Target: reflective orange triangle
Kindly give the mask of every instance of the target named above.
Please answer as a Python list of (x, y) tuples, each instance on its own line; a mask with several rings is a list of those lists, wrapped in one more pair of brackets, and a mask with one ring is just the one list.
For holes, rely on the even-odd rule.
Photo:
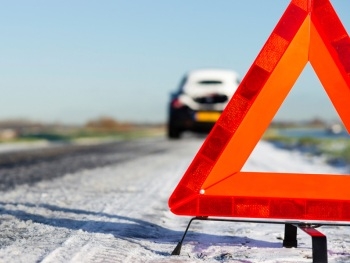
[(307, 63), (310, 62), (338, 113), (348, 131), (350, 130), (350, 39), (329, 0), (292, 0), (229, 103), (169, 199), (169, 206), (172, 212), (179, 215), (200, 216), (215, 216), (257, 218), (341, 221), (350, 221), (350, 176), (345, 175), (242, 172), (240, 171)]

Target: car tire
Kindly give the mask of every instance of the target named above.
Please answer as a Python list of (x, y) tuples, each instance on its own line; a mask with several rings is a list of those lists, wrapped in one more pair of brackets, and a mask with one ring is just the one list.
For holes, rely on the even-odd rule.
[(169, 126), (168, 129), (168, 130), (167, 134), (169, 139), (180, 139), (181, 135), (181, 133), (180, 129)]

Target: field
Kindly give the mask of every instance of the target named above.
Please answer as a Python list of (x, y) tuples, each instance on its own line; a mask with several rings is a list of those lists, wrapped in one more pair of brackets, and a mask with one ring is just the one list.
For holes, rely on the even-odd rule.
[[(334, 136), (330, 135), (320, 136), (312, 136), (313, 130), (310, 133), (310, 130), (304, 134), (298, 130), (298, 136), (293, 136), (287, 135), (280, 129), (269, 129), (265, 134), (263, 138), (267, 141), (271, 142), (277, 147), (294, 151), (298, 151), (308, 156), (316, 156), (323, 159), (327, 163), (333, 166), (344, 167), (350, 165), (350, 137), (345, 136)], [(314, 130), (319, 133), (321, 131), (318, 129)]]

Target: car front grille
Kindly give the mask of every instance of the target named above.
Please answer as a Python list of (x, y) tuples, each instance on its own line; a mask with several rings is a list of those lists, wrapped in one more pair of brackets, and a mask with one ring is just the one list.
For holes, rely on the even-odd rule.
[(216, 95), (213, 95), (201, 97), (194, 98), (194, 101), (201, 104), (208, 104), (223, 103), (228, 101), (228, 96), (226, 95), (214, 94)]

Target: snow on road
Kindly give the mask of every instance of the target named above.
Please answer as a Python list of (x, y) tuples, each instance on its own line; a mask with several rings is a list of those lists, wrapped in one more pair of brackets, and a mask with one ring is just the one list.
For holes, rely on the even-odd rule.
[[(166, 145), (167, 151), (159, 151), (151, 155), (139, 156), (132, 160), (100, 168), (81, 171), (48, 181), (43, 181), (31, 186), (21, 185), (12, 190), (2, 192), (0, 204), (0, 262), (171, 262), (238, 262), (242, 263), (257, 262), (312, 262), (311, 238), (302, 233), (298, 234), (298, 248), (289, 249), (281, 247), (284, 230), (284, 225), (255, 223), (193, 222), (185, 241), (180, 256), (171, 256), (172, 251), (182, 235), (190, 218), (173, 215), (168, 209), (167, 200), (202, 143), (201, 138), (186, 138), (179, 141), (171, 141), (155, 139), (149, 143)], [(253, 171), (269, 171), (327, 173), (340, 173), (344, 171), (323, 164), (320, 160), (306, 158), (299, 154), (275, 148), (266, 142), (260, 142), (243, 169)], [(342, 226), (322, 227), (320, 231), (327, 235), (329, 262), (350, 262), (350, 228)]]

